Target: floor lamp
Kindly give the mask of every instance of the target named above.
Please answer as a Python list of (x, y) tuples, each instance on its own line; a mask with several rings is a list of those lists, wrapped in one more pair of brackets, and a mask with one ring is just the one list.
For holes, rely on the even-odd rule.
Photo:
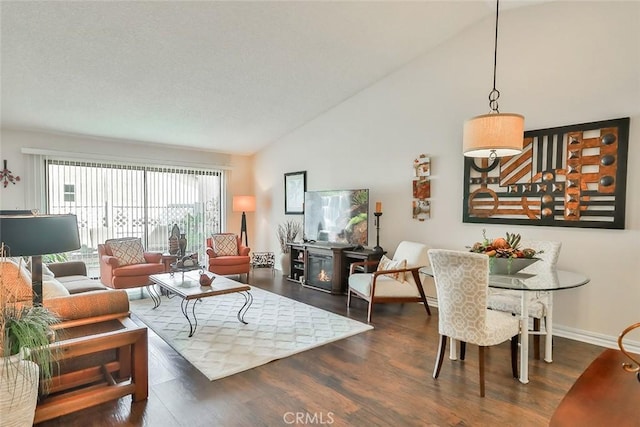
[(46, 215), (0, 215), (0, 239), (4, 251), (3, 256), (32, 256), (31, 269), (33, 296), (33, 304), (42, 304), (42, 255), (66, 252), (81, 248), (76, 216), (71, 214), (59, 215)]
[(233, 196), (233, 200), (232, 207), (233, 212), (242, 212), (240, 239), (242, 240), (243, 233), (245, 240), (245, 246), (249, 247), (248, 246), (248, 242), (246, 220), (246, 212), (255, 212), (256, 206), (255, 196), (241, 195), (243, 196)]

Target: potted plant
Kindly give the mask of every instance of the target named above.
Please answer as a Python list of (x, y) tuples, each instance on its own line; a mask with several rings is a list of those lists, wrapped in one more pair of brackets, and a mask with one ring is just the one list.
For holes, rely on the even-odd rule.
[(288, 275), (290, 271), (290, 248), (287, 244), (294, 241), (297, 236), (302, 233), (302, 226), (297, 222), (292, 219), (278, 225), (277, 234), (281, 249), (281, 266), (284, 275)]
[(39, 385), (43, 390), (47, 391), (53, 372), (52, 362), (55, 356), (49, 345), (53, 336), (52, 325), (58, 322), (57, 317), (41, 305), (31, 306), (17, 300), (12, 290), (13, 283), (21, 279), (19, 266), (2, 259), (0, 273), (0, 411), (3, 415), (0, 421), (0, 426), (9, 425), (32, 425), (37, 401)]

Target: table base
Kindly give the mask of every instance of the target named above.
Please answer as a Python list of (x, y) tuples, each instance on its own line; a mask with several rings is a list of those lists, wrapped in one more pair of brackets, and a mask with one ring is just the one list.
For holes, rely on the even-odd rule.
[[(194, 299), (183, 298), (181, 302), (181, 311), (187, 320), (190, 328), (188, 337), (192, 337), (195, 333), (197, 328), (196, 304), (201, 301), (202, 298), (192, 298)], [(233, 292), (238, 293), (244, 297), (245, 302), (239, 310), (237, 314), (237, 317), (240, 322), (244, 324), (248, 324), (243, 318), (253, 302), (253, 295), (248, 291)], [(154, 285), (148, 285), (147, 288), (149, 294), (154, 304), (153, 310), (157, 308), (161, 305), (161, 297)], [(177, 295), (164, 288), (161, 288), (167, 292), (167, 297), (172, 298)], [(191, 303), (191, 318), (189, 315), (189, 306)]]

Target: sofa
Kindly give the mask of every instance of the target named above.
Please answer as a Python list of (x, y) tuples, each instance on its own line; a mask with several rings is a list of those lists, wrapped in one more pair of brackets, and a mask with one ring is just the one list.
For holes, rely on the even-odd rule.
[[(122, 290), (118, 291), (110, 289), (102, 284), (97, 280), (87, 277), (86, 265), (82, 262), (70, 262), (52, 263), (43, 268), (43, 305), (59, 315), (63, 327), (74, 325), (93, 323), (121, 317), (129, 316), (129, 305), (128, 294)], [(55, 281), (60, 283), (65, 290), (52, 288), (51, 283)], [(47, 269), (52, 273), (53, 277), (47, 273)]]
[[(127, 291), (114, 291), (104, 286), (98, 281), (88, 277), (86, 267), (83, 262), (63, 262), (42, 265), (42, 273), (43, 305), (59, 316), (60, 322), (55, 328), (63, 328), (83, 324), (89, 324), (106, 320), (129, 316), (129, 301)], [(23, 261), (18, 258), (2, 258), (0, 262), (0, 278), (1, 290), (4, 295), (10, 295), (13, 300), (20, 304), (30, 304), (33, 298), (31, 278), (31, 274)]]

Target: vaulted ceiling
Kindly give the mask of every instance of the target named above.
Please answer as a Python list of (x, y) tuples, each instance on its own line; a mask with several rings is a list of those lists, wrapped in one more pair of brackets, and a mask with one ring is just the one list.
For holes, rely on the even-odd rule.
[(38, 130), (184, 146), (238, 154), (252, 154), (345, 100), (482, 19), (493, 19), (496, 4), (492, 1), (358, 2), (289, 2), (137, 1), (131, 2), (1, 1), (1, 115), (3, 128)]

